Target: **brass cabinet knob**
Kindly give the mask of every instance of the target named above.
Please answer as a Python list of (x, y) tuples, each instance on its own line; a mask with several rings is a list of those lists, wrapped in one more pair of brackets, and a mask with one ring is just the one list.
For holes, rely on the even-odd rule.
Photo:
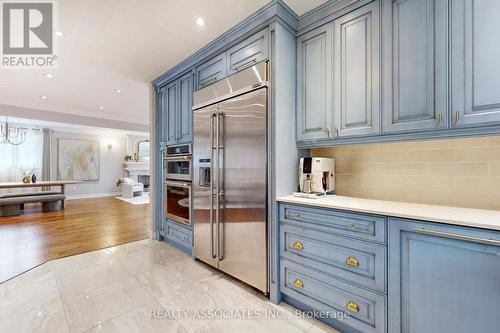
[(303, 281), (299, 279), (295, 279), (294, 282), (295, 287), (299, 288), (303, 288), (304, 286), (304, 285)]
[(353, 230), (357, 229), (357, 224), (353, 223), (352, 222), (349, 226), (349, 228), (353, 229)]
[(296, 213), (295, 216), (295, 217), (298, 221), (301, 217), (300, 213)]
[(299, 250), (303, 250), (303, 248), (304, 248), (302, 243), (300, 241), (296, 241), (295, 243), (294, 241), (293, 247), (294, 249)]
[(442, 113), (438, 113), (437, 116), (437, 126), (440, 126), (442, 124), (443, 120), (443, 115)]
[(357, 258), (350, 256), (346, 259), (345, 263), (350, 266), (357, 267), (359, 266), (359, 262)]
[(360, 309), (357, 303), (353, 301), (348, 301), (346, 305), (346, 308), (350, 311), (357, 313), (360, 312)]

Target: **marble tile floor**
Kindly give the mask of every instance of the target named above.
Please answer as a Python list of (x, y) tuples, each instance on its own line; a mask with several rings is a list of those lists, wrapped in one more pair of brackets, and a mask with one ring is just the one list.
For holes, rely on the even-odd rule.
[(253, 289), (230, 277), (202, 263), (193, 261), (190, 257), (164, 242), (145, 240), (51, 261), (0, 285), (0, 332), (37, 332), (41, 333), (70, 332), (201, 332), (302, 333), (338, 332), (315, 320), (295, 316), (295, 309), (285, 304), (275, 305)]

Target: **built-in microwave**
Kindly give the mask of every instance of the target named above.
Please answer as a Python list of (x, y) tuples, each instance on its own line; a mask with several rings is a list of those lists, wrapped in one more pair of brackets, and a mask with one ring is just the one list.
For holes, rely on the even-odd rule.
[(164, 182), (164, 198), (165, 202), (164, 205), (166, 218), (185, 225), (191, 226), (191, 212), (190, 208), (191, 196), (191, 182), (174, 181), (168, 180)]
[(166, 153), (163, 160), (165, 176), (165, 180), (178, 180), (191, 181), (191, 163), (192, 159), (191, 152), (191, 145), (183, 145), (179, 146), (175, 146), (166, 148), (165, 153)]

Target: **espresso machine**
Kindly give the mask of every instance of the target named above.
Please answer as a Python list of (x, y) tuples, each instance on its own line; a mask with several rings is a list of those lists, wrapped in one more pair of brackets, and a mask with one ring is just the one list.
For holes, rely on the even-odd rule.
[(294, 193), (301, 196), (310, 196), (312, 197), (332, 193), (335, 189), (334, 159), (318, 157), (305, 157), (300, 159), (299, 168), (299, 184), (300, 192)]

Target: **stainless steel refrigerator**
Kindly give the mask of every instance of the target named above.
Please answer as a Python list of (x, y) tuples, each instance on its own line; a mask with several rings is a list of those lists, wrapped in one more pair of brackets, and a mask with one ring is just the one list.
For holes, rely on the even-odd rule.
[(194, 250), (195, 257), (225, 272), (266, 293), (268, 292), (267, 236), (267, 101), (267, 63), (260, 63), (203, 89), (196, 91), (193, 96), (194, 112), (194, 132), (193, 159), (194, 165), (193, 194)]

